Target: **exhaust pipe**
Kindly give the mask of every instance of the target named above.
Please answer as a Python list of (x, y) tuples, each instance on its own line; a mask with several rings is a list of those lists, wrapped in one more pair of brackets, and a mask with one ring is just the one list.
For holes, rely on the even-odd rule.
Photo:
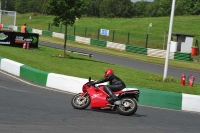
[(136, 99), (137, 101), (139, 97), (139, 91), (138, 93), (134, 92), (125, 92), (123, 93), (119, 96), (119, 98), (126, 97), (131, 97)]

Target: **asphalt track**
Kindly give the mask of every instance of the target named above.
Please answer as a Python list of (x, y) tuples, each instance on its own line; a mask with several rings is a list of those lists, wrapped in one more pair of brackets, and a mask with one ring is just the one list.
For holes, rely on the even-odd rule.
[(200, 121), (200, 113), (187, 112), (163, 109), (149, 107), (139, 106), (137, 111), (135, 115), (129, 116), (123, 116), (119, 115), (115, 112), (102, 110), (103, 111), (93, 110), (89, 108), (82, 110), (76, 110), (72, 107), (70, 102), (73, 95), (62, 92), (57, 91), (46, 88), (25, 83), (0, 71), (0, 133), (199, 133), (200, 127), (199, 125)]
[[(153, 73), (159, 74), (163, 75), (164, 73), (164, 65), (160, 65), (144, 62), (130, 59), (116, 56), (111, 55), (107, 54), (103, 54), (103, 53), (86, 50), (81, 49), (73, 47), (71, 47), (67, 46), (67, 50), (72, 51), (74, 51), (84, 53), (92, 54), (94, 56), (91, 58), (94, 58), (101, 61), (109, 63), (116, 64), (123, 66), (140, 70)], [(167, 76), (178, 78), (180, 78), (183, 72), (188, 78), (188, 76), (193, 75), (195, 76), (195, 82), (196, 82), (200, 83), (200, 72), (184, 69), (172, 67), (168, 67), (168, 72)], [(49, 43), (45, 42), (39, 42), (40, 45), (57, 48), (62, 49), (63, 49), (63, 46), (58, 44)]]

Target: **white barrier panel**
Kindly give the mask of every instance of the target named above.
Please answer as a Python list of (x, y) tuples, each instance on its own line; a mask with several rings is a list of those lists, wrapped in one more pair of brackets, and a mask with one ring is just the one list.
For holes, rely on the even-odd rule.
[(126, 45), (125, 44), (121, 44), (107, 41), (107, 43), (106, 47), (108, 48), (112, 48), (113, 49), (125, 51), (126, 47)]
[(80, 37), (81, 36), (76, 36), (75, 38), (75, 42), (77, 42), (85, 44), (90, 44), (90, 38)]
[(1, 68), (1, 60), (4, 59), (0, 57), (0, 70)]
[(189, 111), (191, 111), (200, 112), (200, 96), (196, 95), (182, 94), (182, 110)]
[(34, 29), (32, 29), (33, 34), (34, 33), (38, 33), (36, 34), (42, 35), (42, 30)]
[(82, 37), (78, 36), (75, 37), (75, 42), (77, 42), (81, 43), (82, 41)]
[(25, 65), (8, 59), (2, 59), (1, 61), (1, 65), (0, 63), (1, 67), (0, 68), (5, 71), (14, 75), (19, 76), (20, 76), (20, 67), (23, 65)]
[(18, 26), (13, 26), (13, 31), (17, 31), (18, 30)]
[(52, 37), (56, 37), (59, 38), (64, 39), (64, 34), (62, 33), (53, 32), (52, 35)]
[[(166, 50), (154, 49), (148, 48), (147, 52), (147, 56), (156, 57), (161, 58), (165, 58), (166, 56)], [(174, 53), (170, 53), (169, 58), (170, 59), (174, 59)]]
[(82, 43), (85, 44), (90, 44), (90, 38), (87, 38), (83, 37), (82, 40), (83, 38)]
[(87, 81), (88, 83), (88, 79), (78, 78), (64, 75), (53, 73), (52, 73), (48, 74), (48, 76), (46, 86), (54, 88), (61, 90), (70, 92), (75, 93), (80, 93), (82, 91), (82, 87)]
[[(49, 73), (48, 76), (46, 86), (49, 87), (57, 89), (64, 91), (75, 93), (79, 93), (82, 92), (82, 86), (89, 81), (87, 80), (89, 79), (85, 79), (76, 77), (69, 76), (53, 73)], [(108, 83), (107, 82), (103, 83), (97, 84), (97, 86), (100, 85), (107, 85)]]
[(170, 51), (171, 52), (176, 52), (177, 50), (177, 48), (178, 42), (172, 41), (171, 40)]

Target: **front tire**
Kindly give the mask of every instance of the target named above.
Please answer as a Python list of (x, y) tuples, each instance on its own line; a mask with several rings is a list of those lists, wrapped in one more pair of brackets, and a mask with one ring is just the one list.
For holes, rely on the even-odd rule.
[(76, 109), (83, 109), (87, 108), (90, 104), (90, 100), (89, 96), (82, 97), (80, 94), (78, 94), (74, 96), (71, 101), (71, 105)]
[(132, 98), (125, 98), (127, 97), (121, 99), (121, 103), (122, 101), (121, 105), (116, 106), (116, 108), (117, 112), (121, 115), (127, 115), (125, 116), (132, 115), (137, 111), (138, 106), (136, 101)]

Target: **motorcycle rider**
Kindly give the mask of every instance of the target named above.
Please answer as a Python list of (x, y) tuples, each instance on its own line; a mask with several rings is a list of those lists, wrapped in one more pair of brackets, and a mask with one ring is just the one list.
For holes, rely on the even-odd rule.
[(112, 69), (108, 69), (105, 71), (104, 78), (101, 79), (93, 82), (92, 85), (93, 85), (109, 81), (109, 84), (108, 85), (104, 85), (104, 89), (105, 91), (109, 96), (108, 100), (111, 104), (112, 103), (118, 100), (118, 97), (112, 93), (118, 91), (119, 91), (125, 88), (126, 88), (126, 86), (124, 82), (118, 77), (115, 74), (114, 76), (114, 71)]

